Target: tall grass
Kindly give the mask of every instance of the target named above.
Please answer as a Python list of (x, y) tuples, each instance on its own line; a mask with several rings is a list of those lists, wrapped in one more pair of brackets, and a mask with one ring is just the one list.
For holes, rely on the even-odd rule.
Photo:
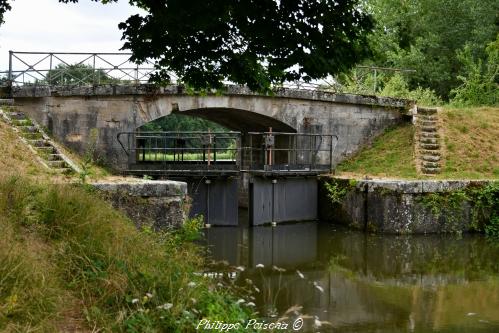
[[(0, 242), (0, 329), (53, 331), (53, 327), (66, 327), (74, 318), (65, 318), (68, 306), (67, 299), (77, 299), (82, 309), (76, 312), (89, 328), (110, 331), (145, 332), (184, 332), (195, 331), (195, 326), (200, 318), (205, 318), (243, 321), (248, 317), (247, 310), (238, 305), (228, 289), (194, 273), (201, 269), (202, 261), (196, 246), (186, 240), (192, 236), (192, 224), (189, 230), (174, 234), (169, 233), (159, 234), (138, 231), (132, 223), (99, 198), (97, 194), (75, 185), (34, 185), (20, 178), (0, 179), (0, 223), (3, 231)], [(182, 238), (182, 232), (189, 234)], [(39, 244), (38, 250), (32, 244)]]

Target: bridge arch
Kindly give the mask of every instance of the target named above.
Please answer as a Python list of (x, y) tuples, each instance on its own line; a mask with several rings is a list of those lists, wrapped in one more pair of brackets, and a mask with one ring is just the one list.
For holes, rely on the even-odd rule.
[(295, 128), (277, 119), (262, 114), (240, 109), (226, 108), (220, 108), (214, 107), (212, 108), (201, 108), (182, 111), (174, 111), (156, 118), (139, 126), (139, 128), (149, 123), (174, 114), (195, 117), (211, 121), (225, 127), (230, 130), (245, 133), (254, 131), (255, 132), (259, 132), (268, 131), (270, 126), (274, 132), (297, 132)]

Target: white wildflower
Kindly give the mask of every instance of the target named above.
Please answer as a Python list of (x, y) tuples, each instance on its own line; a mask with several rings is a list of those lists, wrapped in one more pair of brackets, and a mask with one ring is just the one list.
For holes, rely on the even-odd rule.
[(132, 299), (131, 303), (134, 304), (138, 303), (139, 301), (139, 299), (135, 298), (136, 299)]
[(196, 285), (196, 283), (191, 281), (191, 283), (190, 281), (187, 285), (190, 287), (195, 287)]
[(257, 263), (256, 268), (264, 268), (264, 265), (262, 264), (258, 264)]
[(166, 303), (164, 304), (156, 307), (159, 309), (169, 310), (169, 309), (173, 307), (173, 304), (171, 303)]
[(146, 295), (148, 298), (152, 298), (153, 296), (154, 295), (150, 293), (146, 293)]
[(256, 306), (255, 305), (255, 303), (251, 302), (249, 302), (245, 305), (252, 307)]
[(236, 269), (242, 272), (243, 271), (245, 270), (245, 267), (241, 266), (237, 266)]
[(300, 278), (303, 279), (305, 278), (304, 274), (302, 273), (298, 270), (296, 270), (297, 273)]
[(318, 289), (322, 294), (324, 291), (323, 287), (318, 284), (318, 283), (314, 281), (313, 283), (316, 289)]
[(245, 300), (244, 299), (240, 299), (235, 303), (239, 305), (240, 304), (245, 302)]

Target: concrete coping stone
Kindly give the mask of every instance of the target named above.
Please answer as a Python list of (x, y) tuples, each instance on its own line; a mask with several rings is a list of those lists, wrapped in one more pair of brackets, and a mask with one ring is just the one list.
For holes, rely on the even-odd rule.
[(131, 196), (142, 197), (185, 197), (187, 194), (187, 183), (183, 182), (167, 180), (160, 181), (148, 180), (144, 180), (138, 181), (134, 180), (134, 181), (100, 182), (90, 184), (96, 188), (96, 189), (107, 192), (126, 193)]
[[(139, 85), (117, 85), (73, 86), (28, 86), (12, 87), (12, 95), (17, 98), (43, 97), (58, 96), (62, 97), (77, 96), (103, 96), (126, 95), (186, 95), (188, 94), (184, 87), (180, 85), (173, 85), (162, 87), (158, 87), (148, 84), (143, 84)], [(413, 112), (415, 102), (410, 100), (397, 98), (385, 97), (370, 95), (363, 95), (347, 94), (316, 90), (295, 89), (285, 88), (276, 88), (272, 95), (263, 95), (252, 91), (248, 88), (244, 86), (234, 85), (227, 85), (226, 90), (222, 95), (229, 96), (258, 96), (278, 98), (288, 98), (332, 102), (344, 104), (352, 104), (389, 107)]]
[(465, 189), (471, 185), (482, 186), (488, 185), (490, 183), (498, 181), (496, 180), (358, 180), (355, 187), (360, 190), (365, 188), (367, 185), (368, 192), (373, 192), (377, 190), (388, 190), (404, 194), (431, 193), (448, 192)]

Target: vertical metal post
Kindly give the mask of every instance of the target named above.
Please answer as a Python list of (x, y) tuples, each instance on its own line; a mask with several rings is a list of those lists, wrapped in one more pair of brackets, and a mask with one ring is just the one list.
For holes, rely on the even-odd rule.
[(93, 57), (93, 75), (92, 79), (93, 81), (93, 85), (96, 85), (96, 54), (94, 54)]
[(12, 76), (13, 62), (13, 51), (9, 50), (9, 66), (8, 81), (8, 85), (11, 86), (12, 86), (12, 82), (13, 74)]
[(48, 83), (50, 87), (52, 84), (52, 73), (53, 59), (53, 55), (54, 54), (50, 53), (49, 62), (49, 66), (48, 79)]
[(137, 63), (135, 71), (135, 84), (138, 85), (139, 83), (139, 67)]
[(333, 152), (333, 137), (331, 134), (330, 139), (330, 150), (329, 154), (330, 168), (330, 172), (333, 173), (333, 158), (332, 160)]
[(373, 94), (376, 94), (377, 86), (377, 71), (375, 67), (374, 72), (374, 87)]
[(210, 226), (210, 187), (211, 181), (210, 179), (206, 179), (205, 181), (206, 187), (206, 215), (205, 220), (206, 218), (205, 224), (206, 226)]
[(249, 169), (250, 171), (253, 166), (253, 143), (252, 145), (253, 139), (253, 135), (249, 134), (248, 133), (249, 137), (249, 147), (248, 151), (250, 155), (250, 164), (248, 169)]
[(272, 189), (271, 210), (271, 225), (274, 226), (276, 225), (275, 216), (275, 184), (277, 183), (277, 179), (272, 179)]

